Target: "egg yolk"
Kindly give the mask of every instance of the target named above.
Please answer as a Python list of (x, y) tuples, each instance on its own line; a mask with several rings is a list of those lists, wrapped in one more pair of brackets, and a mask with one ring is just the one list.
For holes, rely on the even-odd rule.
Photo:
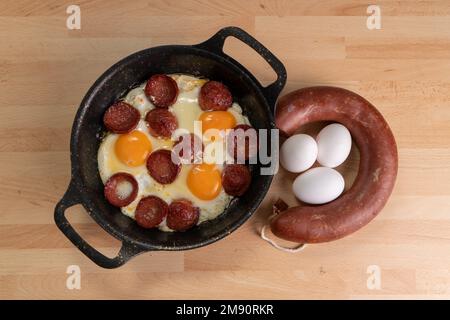
[(187, 185), (192, 194), (198, 198), (202, 200), (212, 200), (218, 196), (222, 188), (221, 177), (220, 171), (216, 167), (214, 164), (210, 164), (202, 163), (203, 164), (194, 165), (188, 174), (187, 179)]
[[(202, 123), (202, 130), (207, 140), (216, 141), (224, 136), (225, 136), (225, 130), (234, 128), (236, 124), (236, 120), (234, 116), (230, 112), (224, 111), (207, 111), (200, 115), (199, 119)], [(210, 129), (215, 129), (220, 131), (220, 134), (217, 133), (217, 131), (209, 134), (206, 132)]]
[(115, 144), (115, 153), (118, 159), (123, 163), (129, 166), (135, 167), (144, 164), (148, 155), (152, 151), (152, 146), (150, 141), (145, 134), (139, 131), (135, 130), (127, 134), (123, 134), (119, 136)]

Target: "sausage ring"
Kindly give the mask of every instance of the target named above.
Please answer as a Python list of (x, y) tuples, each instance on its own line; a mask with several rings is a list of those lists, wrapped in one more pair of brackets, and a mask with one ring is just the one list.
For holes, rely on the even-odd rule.
[(388, 199), (393, 189), (397, 175), (398, 159), (396, 143), (393, 135), (387, 123), (377, 109), (362, 97), (348, 90), (332, 87), (311, 87), (294, 91), (282, 97), (277, 105), (275, 116), (275, 122), (278, 128), (288, 135), (292, 135), (302, 126), (308, 123), (319, 121), (336, 121), (347, 127), (360, 151), (360, 159), (358, 175), (351, 188), (339, 198), (327, 204), (319, 206), (298, 206), (290, 208), (277, 215), (271, 223), (271, 229), (274, 235), (285, 240), (303, 243), (316, 243), (332, 241), (343, 237), (356, 231), (368, 223), (381, 211)]

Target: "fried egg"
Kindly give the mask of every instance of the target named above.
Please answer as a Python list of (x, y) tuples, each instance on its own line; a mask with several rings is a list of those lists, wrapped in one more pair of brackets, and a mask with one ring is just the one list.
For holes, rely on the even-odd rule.
[[(163, 185), (154, 180), (149, 174), (146, 167), (146, 159), (151, 152), (160, 149), (171, 149), (177, 137), (177, 132), (186, 132), (199, 134), (194, 125), (195, 121), (203, 126), (200, 134), (208, 133), (208, 129), (215, 129), (217, 133), (209, 136), (204, 135), (205, 152), (214, 148), (224, 136), (224, 130), (230, 129), (239, 124), (250, 124), (247, 117), (242, 114), (242, 110), (236, 102), (226, 111), (203, 111), (198, 104), (198, 97), (201, 87), (207, 80), (185, 75), (169, 75), (177, 82), (179, 93), (176, 102), (167, 109), (176, 116), (179, 128), (170, 139), (155, 138), (149, 133), (147, 125), (144, 119), (147, 112), (154, 108), (153, 104), (148, 100), (144, 92), (145, 83), (129, 91), (123, 100), (136, 108), (140, 112), (141, 118), (136, 128), (128, 134), (116, 134), (109, 132), (102, 140), (98, 153), (98, 166), (101, 179), (105, 183), (114, 173), (125, 172), (133, 175), (138, 183), (139, 190), (136, 199), (127, 206), (121, 208), (122, 213), (134, 219), (134, 215), (137, 205), (142, 198), (151, 195), (158, 196), (169, 204), (174, 200), (182, 198), (189, 200), (201, 210), (198, 224), (215, 218), (225, 210), (233, 197), (226, 194), (222, 187), (221, 177), (225, 155), (215, 163), (183, 164), (176, 180), (172, 183)], [(161, 230), (170, 232), (165, 220), (157, 227)]]

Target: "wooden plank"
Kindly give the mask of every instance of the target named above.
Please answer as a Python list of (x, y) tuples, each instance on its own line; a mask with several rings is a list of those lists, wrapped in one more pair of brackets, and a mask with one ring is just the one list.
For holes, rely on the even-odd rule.
[[(377, 1), (382, 13), (381, 30), (368, 30), (366, 26), (368, 2), (363, 0), (286, 1), (280, 0), (196, 0), (78, 1), (81, 8), (81, 30), (67, 30), (66, 23), (68, 2), (55, 1), (4, 0), (0, 9), (0, 180), (0, 298), (51, 299), (171, 299), (219, 299), (234, 298), (291, 299), (314, 298), (377, 299), (384, 298), (419, 299), (423, 298), (450, 299), (450, 237), (448, 232), (450, 225), (450, 7), (447, 0), (405, 1)], [(226, 238), (208, 246), (184, 252), (155, 252), (142, 254), (117, 270), (107, 270), (97, 267), (66, 239), (53, 222), (54, 206), (66, 190), (70, 177), (70, 129), (78, 106), (88, 88), (113, 63), (135, 51), (163, 44), (194, 44), (207, 39), (221, 28), (230, 25), (241, 26), (272, 51), (287, 67), (288, 81), (283, 93), (312, 85), (333, 85), (353, 90), (373, 103), (385, 117), (394, 132), (399, 150), (399, 172), (394, 193), (379, 216), (366, 227), (350, 236), (335, 242), (309, 246), (300, 253), (290, 254), (276, 250), (260, 238), (259, 233), (271, 213), (272, 202), (281, 197), (291, 205), (298, 204), (289, 187), (296, 175), (280, 170), (261, 206), (250, 220)], [(121, 243), (96, 224), (79, 204), (66, 212), (70, 222), (88, 242), (109, 256), (117, 254)], [(235, 39), (228, 39), (224, 51), (244, 64), (265, 86), (275, 78), (272, 70), (257, 54)], [(359, 158), (358, 150), (354, 147), (348, 161), (337, 169), (346, 177), (347, 189), (356, 176)], [(66, 285), (68, 265), (78, 265), (81, 270), (81, 290), (68, 290)], [(381, 290), (367, 289), (367, 267), (377, 264), (381, 271)], [(315, 135), (322, 125), (316, 124), (301, 131)]]
[[(364, 15), (368, 5), (367, 1), (361, 0), (354, 1), (344, 0), (329, 0), (313, 2), (306, 0), (274, 1), (266, 0), (248, 0), (244, 2), (237, 0), (222, 1), (218, 0), (186, 0), (182, 2), (177, 2), (175, 7), (171, 2), (160, 0), (153, 0), (149, 2), (145, 0), (136, 0), (131, 2), (124, 0), (116, 0), (113, 5), (106, 5), (100, 1), (78, 1), (77, 3), (86, 14), (92, 15), (119, 16), (123, 15), (138, 16), (205, 16), (218, 14), (225, 15), (240, 15), (244, 14), (259, 16), (353, 16)], [(443, 16), (450, 14), (447, 1), (443, 0), (409, 1), (392, 1), (387, 0), (375, 2), (382, 8), (382, 14), (388, 16), (424, 16), (428, 15)], [(5, 0), (0, 11), (0, 16), (15, 16), (19, 17), (42, 16), (58, 16), (64, 14), (68, 4), (55, 0), (40, 1), (38, 5), (27, 1)]]

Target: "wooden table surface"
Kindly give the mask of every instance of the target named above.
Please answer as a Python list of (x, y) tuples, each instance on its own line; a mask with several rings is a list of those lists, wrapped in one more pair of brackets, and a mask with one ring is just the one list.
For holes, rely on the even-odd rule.
[[(0, 235), (0, 298), (44, 299), (49, 298), (189, 299), (242, 298), (292, 299), (313, 298), (450, 298), (450, 1), (375, 1), (381, 10), (381, 30), (369, 30), (366, 26), (369, 1), (187, 1), (78, 1), (81, 11), (81, 30), (68, 30), (66, 8), (72, 3), (63, 1), (3, 1), (0, 10)], [(399, 153), (399, 173), (395, 189), (386, 207), (372, 223), (349, 237), (332, 243), (308, 246), (303, 252), (292, 254), (278, 251), (259, 238), (258, 231), (270, 213), (271, 203), (280, 196), (291, 203), (296, 203), (289, 191), (293, 176), (279, 171), (264, 202), (253, 218), (228, 237), (211, 245), (191, 251), (147, 253), (137, 257), (119, 269), (107, 270), (97, 267), (70, 243), (54, 225), (52, 210), (66, 189), (70, 176), (69, 144), (72, 121), (83, 95), (99, 75), (116, 61), (137, 50), (162, 44), (194, 44), (206, 39), (223, 26), (240, 26), (257, 38), (283, 61), (288, 71), (288, 80), (284, 93), (299, 88), (319, 84), (340, 86), (357, 92), (377, 106), (389, 123), (397, 140)], [(80, 206), (69, 209), (69, 218), (77, 230), (97, 248), (111, 255), (117, 252), (120, 244), (94, 223)], [(228, 40), (225, 50), (244, 64), (265, 84), (274, 77), (268, 66), (254, 53), (236, 40)], [(81, 272), (81, 290), (66, 288), (69, 265), (79, 265)], [(349, 181), (354, 176), (358, 162), (357, 152), (353, 152), (350, 160), (341, 169)], [(379, 289), (370, 285), (376, 274), (380, 275)]]

